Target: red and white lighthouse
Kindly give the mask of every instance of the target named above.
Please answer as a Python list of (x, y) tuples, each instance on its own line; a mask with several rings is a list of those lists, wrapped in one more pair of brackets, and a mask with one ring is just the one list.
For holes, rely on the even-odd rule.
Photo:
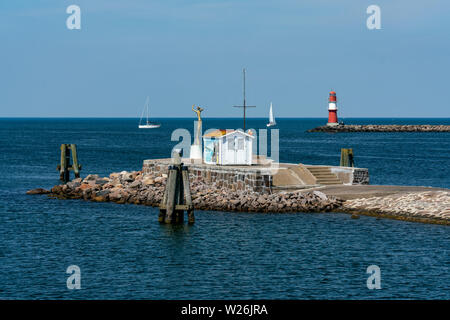
[(334, 126), (340, 124), (338, 123), (337, 112), (337, 103), (336, 92), (332, 91), (329, 94), (329, 107), (328, 105), (329, 116), (327, 125), (330, 126)]

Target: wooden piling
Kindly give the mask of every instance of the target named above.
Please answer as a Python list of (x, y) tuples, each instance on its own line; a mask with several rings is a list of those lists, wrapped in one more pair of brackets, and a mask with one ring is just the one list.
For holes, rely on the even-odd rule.
[(170, 165), (168, 171), (168, 177), (166, 187), (168, 189), (166, 202), (165, 205), (165, 209), (166, 211), (164, 220), (166, 224), (168, 224), (172, 223), (172, 217), (174, 213), (175, 209), (175, 205), (176, 205), (178, 201), (177, 196), (177, 175), (178, 171), (176, 167), (174, 165)]
[(354, 160), (353, 153), (353, 149), (351, 149), (341, 148), (341, 155), (340, 162), (340, 166), (349, 167), (354, 167)]
[[(70, 181), (70, 170), (74, 171), (75, 178), (79, 178), (80, 176), (81, 165), (78, 162), (76, 144), (61, 144), (60, 151), (61, 149), (60, 163), (57, 167), (57, 169), (60, 173), (60, 180), (66, 183)], [(71, 156), (72, 158), (72, 165), (71, 162)]]
[(76, 144), (71, 144), (70, 146), (72, 157), (72, 161), (73, 163), (71, 167), (74, 172), (75, 178), (79, 178), (80, 177), (80, 173), (79, 171), (81, 167), (78, 163), (77, 154)]
[(159, 207), (160, 209), (158, 220), (160, 223), (173, 224), (179, 224), (184, 222), (184, 211), (187, 211), (188, 217), (188, 222), (191, 224), (195, 222), (194, 213), (189, 183), (188, 168), (182, 164), (179, 154), (178, 157), (174, 157), (174, 163), (168, 167), (168, 176), (166, 186), (164, 193), (163, 199)]
[(182, 180), (184, 189), (184, 193), (186, 201), (186, 204), (189, 208), (187, 214), (188, 212), (188, 223), (192, 225), (195, 221), (194, 213), (191, 194), (189, 181), (189, 177), (188, 170), (186, 166), (182, 166)]

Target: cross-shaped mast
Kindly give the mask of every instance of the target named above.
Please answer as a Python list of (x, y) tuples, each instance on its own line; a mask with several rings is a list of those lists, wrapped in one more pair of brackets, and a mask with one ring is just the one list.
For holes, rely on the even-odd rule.
[(246, 125), (245, 127), (246, 115), (246, 108), (255, 107), (257, 106), (247, 106), (246, 104), (245, 87), (245, 79), (246, 71), (244, 67), (243, 72), (243, 105), (241, 106), (235, 106), (233, 107), (238, 107), (243, 108), (243, 129), (245, 133)]

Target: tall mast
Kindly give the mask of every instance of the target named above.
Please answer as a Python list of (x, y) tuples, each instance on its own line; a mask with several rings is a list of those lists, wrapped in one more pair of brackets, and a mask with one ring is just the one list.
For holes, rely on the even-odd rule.
[(245, 133), (245, 129), (246, 111), (246, 107), (245, 90), (245, 81), (246, 83), (245, 74), (246, 76), (245, 68), (243, 68), (243, 129)]
[(146, 115), (147, 115), (146, 120), (147, 126), (149, 122), (149, 120), (148, 122), (149, 114), (149, 97), (147, 97), (146, 106)]
[(246, 125), (246, 108), (251, 107), (257, 107), (255, 106), (247, 106), (246, 103), (246, 86), (245, 88), (246, 82), (246, 71), (244, 67), (243, 70), (243, 105), (241, 106), (233, 106), (236, 107), (242, 107), (243, 109), (243, 129), (245, 133)]

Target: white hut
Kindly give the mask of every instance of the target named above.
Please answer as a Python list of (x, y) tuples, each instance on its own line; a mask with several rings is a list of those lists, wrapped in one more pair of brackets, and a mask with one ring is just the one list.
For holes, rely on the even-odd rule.
[(203, 147), (204, 145), (203, 159), (204, 163), (208, 164), (227, 165), (252, 165), (252, 144), (254, 137), (251, 133), (251, 131), (245, 132), (238, 130), (216, 130), (203, 136)]

